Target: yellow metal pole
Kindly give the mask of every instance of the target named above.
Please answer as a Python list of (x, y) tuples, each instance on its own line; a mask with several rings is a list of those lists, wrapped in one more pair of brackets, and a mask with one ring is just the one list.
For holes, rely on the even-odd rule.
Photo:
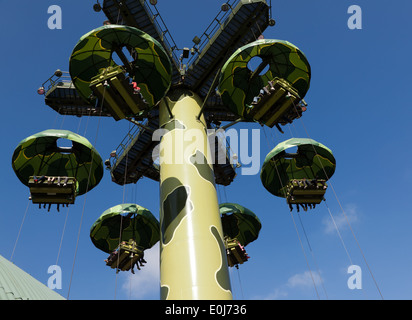
[[(160, 128), (166, 130), (160, 142), (160, 216), (161, 234), (160, 267), (161, 299), (182, 300), (206, 300), (210, 299), (227, 300), (232, 298), (226, 253), (224, 243), (212, 162), (207, 134), (207, 126), (203, 115), (198, 118), (202, 103), (201, 99), (191, 91), (184, 89), (174, 89), (161, 103), (159, 107), (160, 119)], [(172, 119), (167, 107), (172, 111)]]

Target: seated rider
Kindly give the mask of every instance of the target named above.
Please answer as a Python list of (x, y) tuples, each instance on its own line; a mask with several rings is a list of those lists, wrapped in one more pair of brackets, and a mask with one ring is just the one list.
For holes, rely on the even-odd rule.
[(143, 96), (141, 92), (141, 88), (137, 85), (137, 82), (133, 81), (131, 83), (133, 89), (133, 93), (136, 94), (138, 94), (142, 100), (145, 104), (147, 103)]

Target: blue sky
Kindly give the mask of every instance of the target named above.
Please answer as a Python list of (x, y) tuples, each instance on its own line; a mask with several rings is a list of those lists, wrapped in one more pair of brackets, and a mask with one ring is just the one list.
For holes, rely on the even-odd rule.
[[(408, 95), (410, 91), (412, 67), (409, 57), (412, 46), (410, 33), (412, 4), (407, 1), (381, 1), (273, 0), (273, 16), (278, 23), (264, 32), (265, 38), (287, 40), (299, 47), (306, 55), (312, 68), (311, 88), (305, 98), (309, 110), (281, 134), (274, 129), (260, 129), (260, 162), (275, 145), (292, 137), (309, 137), (331, 148), (337, 161), (337, 167), (326, 195), (326, 203), (309, 212), (291, 215), (284, 199), (274, 197), (265, 190), (258, 175), (246, 176), (239, 174), (233, 183), (225, 188), (218, 186), (219, 201), (238, 203), (256, 212), (263, 225), (259, 238), (246, 248), (251, 259), (237, 270), (230, 270), (234, 299), (381, 299), (380, 294), (368, 270), (369, 266), (385, 299), (412, 299), (411, 210), (410, 194), (412, 177), (410, 140), (411, 134), (410, 117), (412, 113)], [(10, 260), (27, 205), (28, 210), (13, 256), (15, 264), (45, 284), (50, 276), (47, 272), (49, 266), (57, 263), (62, 269), (63, 288), (55, 291), (66, 297), (70, 287), (70, 299), (159, 299), (158, 245), (146, 253), (148, 264), (136, 275), (115, 272), (104, 264), (105, 254), (94, 247), (89, 238), (90, 227), (105, 209), (124, 202), (136, 202), (159, 216), (158, 184), (148, 179), (141, 179), (136, 185), (118, 186), (111, 181), (107, 170), (100, 185), (85, 196), (80, 196), (69, 210), (47, 212), (28, 202), (28, 189), (19, 182), (11, 167), (11, 158), (16, 145), (29, 135), (51, 128), (70, 130), (84, 135), (97, 149), (104, 160), (117, 147), (130, 127), (127, 121), (116, 122), (112, 119), (62, 117), (46, 106), (35, 90), (57, 69), (68, 70), (70, 52), (81, 36), (102, 24), (105, 15), (92, 11), (93, 1), (34, 1), (7, 2), (8, 13), (2, 17), (1, 39), (2, 81), (1, 86), (3, 118), (1, 129), (3, 156), (0, 161), (3, 169), (0, 223), (0, 254)], [(158, 0), (158, 8), (179, 47), (190, 46), (194, 36), (202, 33), (217, 13), (222, 1)], [(349, 6), (354, 4), (362, 7), (362, 30), (350, 30), (347, 25)], [(350, 290), (347, 285), (349, 267), (352, 263), (362, 268), (362, 290)], [(49, 30), (47, 8), (58, 4), (62, 9), (62, 30)], [(239, 124), (235, 128), (259, 129), (259, 125)], [(334, 218), (339, 234), (333, 224), (328, 208)], [(315, 281), (315, 287), (310, 276), (310, 271)]]

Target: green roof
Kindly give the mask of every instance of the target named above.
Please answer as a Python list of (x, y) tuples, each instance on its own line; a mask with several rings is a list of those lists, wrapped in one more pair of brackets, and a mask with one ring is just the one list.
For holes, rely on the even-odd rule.
[(37, 280), (27, 273), (0, 255), (0, 300), (64, 300), (63, 297)]

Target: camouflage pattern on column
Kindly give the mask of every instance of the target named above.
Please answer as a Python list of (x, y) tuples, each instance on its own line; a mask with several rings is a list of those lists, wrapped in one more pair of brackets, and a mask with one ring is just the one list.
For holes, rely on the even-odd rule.
[[(160, 253), (161, 299), (232, 299), (230, 283), (224, 244), (222, 226), (220, 217), (212, 163), (212, 157), (206, 131), (206, 125), (203, 115), (197, 120), (200, 109), (201, 99), (192, 92), (184, 89), (176, 89), (163, 100), (160, 105), (160, 127), (168, 131), (163, 135), (160, 145), (160, 208), (161, 248)], [(169, 107), (174, 117), (171, 119), (166, 107)]]

